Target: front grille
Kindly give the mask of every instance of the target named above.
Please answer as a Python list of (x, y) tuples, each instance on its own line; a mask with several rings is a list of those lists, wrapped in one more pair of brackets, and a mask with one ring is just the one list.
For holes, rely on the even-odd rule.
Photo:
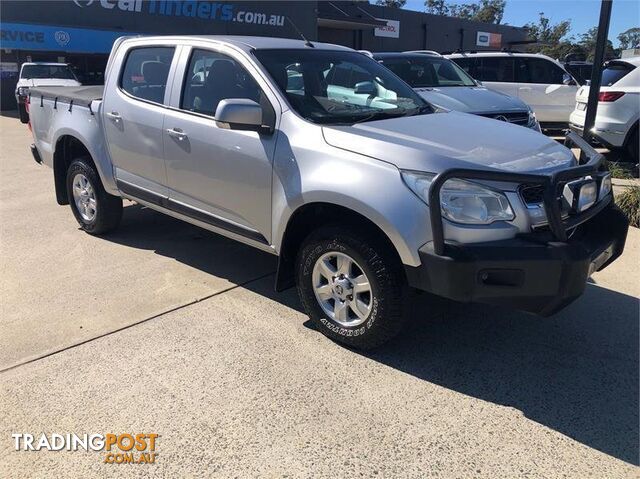
[[(524, 184), (519, 187), (518, 191), (521, 198), (527, 208), (533, 229), (538, 230), (544, 230), (548, 229), (548, 224), (545, 205), (544, 207), (544, 187), (538, 184)], [(561, 182), (557, 184), (556, 196), (556, 200), (559, 204), (561, 217), (563, 221), (569, 217), (570, 213), (570, 206), (563, 198), (563, 192), (566, 182)]]
[(529, 121), (529, 115), (527, 111), (522, 111), (520, 112), (509, 112), (501, 113), (481, 114), (481, 116), (519, 125), (522, 126), (527, 126)]
[(539, 204), (543, 202), (544, 192), (544, 187), (541, 185), (522, 185), (520, 188), (520, 194), (525, 204), (530, 205), (535, 205)]
[[(519, 187), (519, 192), (522, 199), (527, 206), (536, 206), (542, 204), (544, 200), (544, 186), (537, 184), (524, 184)], [(557, 186), (556, 196), (559, 202), (562, 200), (563, 192), (566, 182), (559, 182)]]

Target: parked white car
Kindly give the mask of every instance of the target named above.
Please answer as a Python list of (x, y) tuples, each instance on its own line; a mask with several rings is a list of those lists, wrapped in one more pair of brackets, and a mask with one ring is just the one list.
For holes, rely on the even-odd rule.
[(416, 52), (393, 53), (389, 52), (372, 54), (372, 57), (392, 71), (413, 88), (417, 93), (431, 104), (441, 108), (469, 113), (534, 129), (540, 132), (540, 127), (531, 108), (518, 98), (488, 89), (472, 78), (454, 62), (435, 52), (422, 51)]
[(19, 110), (20, 120), (24, 123), (28, 123), (28, 114), (25, 106), (25, 102), (31, 87), (63, 86), (80, 86), (81, 84), (78, 80), (69, 64), (65, 63), (27, 62), (22, 64), (18, 82), (16, 86), (15, 95)]
[[(606, 62), (604, 66), (595, 123), (592, 133), (595, 140), (610, 149), (623, 149), (629, 159), (635, 162), (639, 162), (639, 152), (640, 84), (640, 56)], [(570, 128), (582, 134), (586, 115), (586, 111), (590, 87), (585, 85), (577, 91), (575, 108), (570, 118)]]
[(519, 98), (532, 108), (543, 129), (559, 129), (566, 128), (575, 103), (575, 95), (578, 89), (578, 82), (564, 68), (558, 61), (544, 55), (537, 54), (506, 52), (471, 52), (447, 55), (475, 79), (480, 81), (489, 88)]

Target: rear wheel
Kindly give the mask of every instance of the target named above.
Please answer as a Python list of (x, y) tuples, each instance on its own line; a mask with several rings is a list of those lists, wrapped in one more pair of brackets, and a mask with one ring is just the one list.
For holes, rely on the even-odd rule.
[(91, 234), (97, 235), (106, 233), (116, 228), (120, 222), (123, 207), (121, 198), (108, 194), (105, 190), (95, 169), (89, 160), (84, 157), (73, 161), (69, 167), (66, 180), (68, 200), (73, 214), (83, 230)]
[(303, 306), (318, 330), (332, 339), (359, 349), (369, 349), (379, 346), (397, 334), (404, 324), (407, 295), (404, 274), (400, 263), (391, 250), (384, 242), (376, 240), (373, 235), (364, 235), (339, 227), (328, 227), (313, 233), (304, 241), (298, 255), (296, 280), (298, 292)]
[(19, 117), (21, 123), (25, 124), (29, 122), (29, 115), (26, 109), (26, 104), (21, 102), (18, 103)]

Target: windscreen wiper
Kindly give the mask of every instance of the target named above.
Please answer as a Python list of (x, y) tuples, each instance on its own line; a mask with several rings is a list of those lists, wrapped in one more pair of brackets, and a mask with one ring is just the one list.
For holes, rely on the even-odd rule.
[(385, 110), (381, 110), (376, 112), (374, 112), (368, 115), (353, 121), (353, 124), (384, 119), (399, 117), (407, 115), (407, 110), (402, 109), (399, 113), (397, 112), (393, 113), (389, 111)]

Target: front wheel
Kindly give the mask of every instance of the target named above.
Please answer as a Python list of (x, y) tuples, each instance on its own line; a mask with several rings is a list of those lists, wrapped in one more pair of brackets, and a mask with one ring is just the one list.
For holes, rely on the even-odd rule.
[(81, 158), (73, 161), (69, 167), (66, 180), (68, 198), (73, 214), (83, 230), (94, 235), (104, 234), (116, 228), (120, 221), (123, 209), (121, 198), (108, 194), (105, 190), (95, 169), (87, 159)]
[(304, 242), (298, 255), (296, 280), (298, 292), (304, 308), (318, 330), (332, 339), (358, 349), (369, 349), (379, 346), (397, 334), (403, 326), (407, 299), (404, 274), (400, 263), (389, 245), (375, 239), (375, 235), (363, 235), (338, 227), (328, 227), (311, 234)]

